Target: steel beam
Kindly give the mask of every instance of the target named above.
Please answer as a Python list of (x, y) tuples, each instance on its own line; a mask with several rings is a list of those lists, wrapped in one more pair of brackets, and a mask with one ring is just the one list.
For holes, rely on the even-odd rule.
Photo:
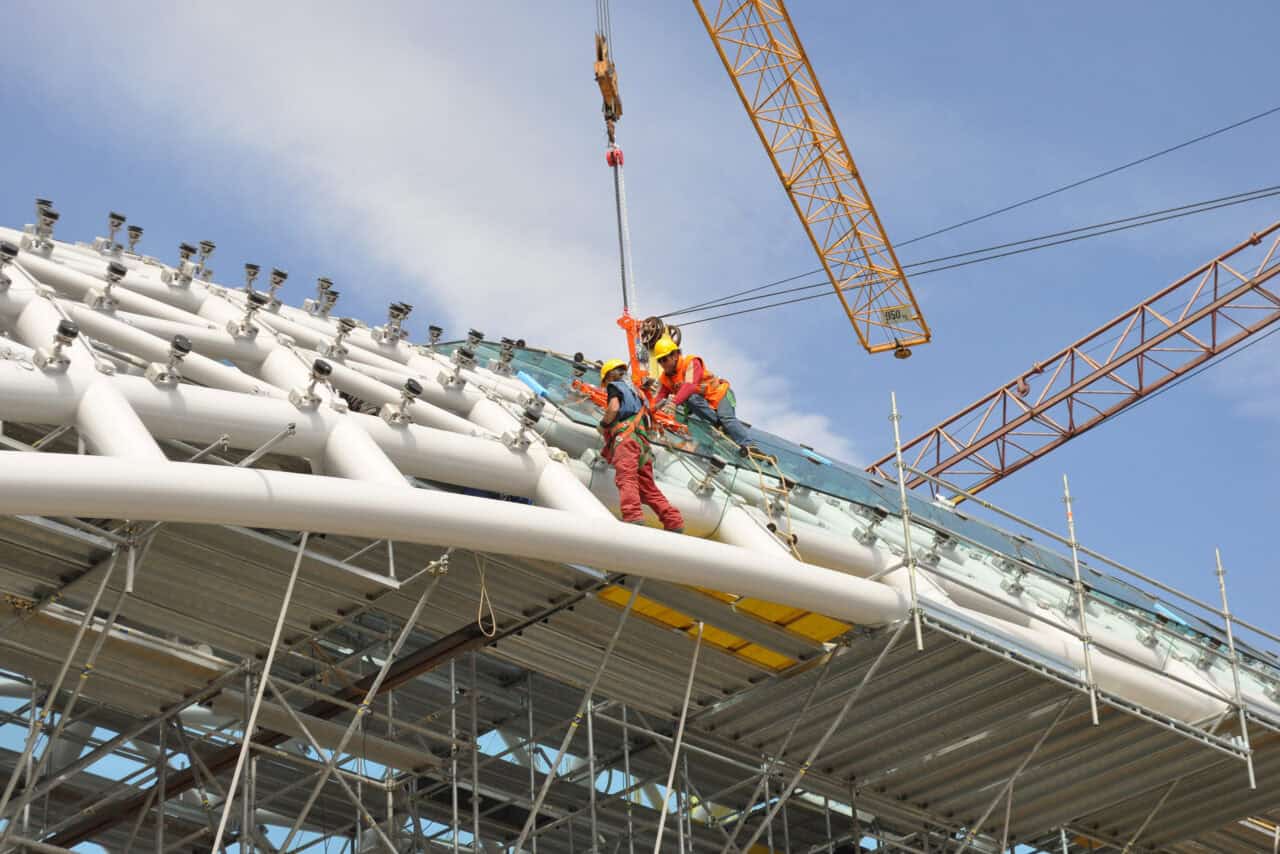
[[(1280, 265), (1273, 264), (1280, 239), (1271, 237), (1280, 229), (1278, 221), (1196, 269), (1059, 352), (1033, 363), (1030, 369), (902, 446), (909, 465), (957, 482), (973, 493), (979, 492), (1155, 392), (1280, 319), (1280, 297), (1266, 285), (1280, 273)], [(1266, 242), (1261, 262), (1247, 277), (1231, 268), (1244, 265), (1235, 257)], [(868, 466), (868, 471), (892, 481), (895, 453), (888, 453)], [(911, 489), (929, 483), (919, 475), (907, 481)]]

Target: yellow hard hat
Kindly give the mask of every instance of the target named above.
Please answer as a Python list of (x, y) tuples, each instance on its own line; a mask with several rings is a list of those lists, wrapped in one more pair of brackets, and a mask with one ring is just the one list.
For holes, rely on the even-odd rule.
[(681, 349), (671, 338), (664, 335), (654, 346), (652, 353), (653, 357), (657, 359), (661, 359)]
[(619, 359), (611, 359), (603, 363), (600, 373), (601, 382), (604, 382), (606, 376), (612, 371), (620, 367), (625, 367), (627, 363), (623, 360)]

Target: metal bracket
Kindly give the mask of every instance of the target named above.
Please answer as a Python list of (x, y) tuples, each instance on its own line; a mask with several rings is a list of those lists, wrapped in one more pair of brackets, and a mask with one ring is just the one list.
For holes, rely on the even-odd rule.
[(45, 348), (38, 348), (34, 354), (33, 361), (36, 366), (47, 373), (65, 373), (69, 367), (70, 359), (65, 353), (60, 350), (52, 351)]
[(106, 312), (114, 312), (118, 306), (118, 302), (107, 292), (98, 288), (92, 288), (85, 294), (84, 303), (95, 311)]
[(146, 378), (156, 386), (168, 388), (176, 387), (181, 379), (181, 375), (177, 371), (171, 370), (168, 365), (159, 363), (149, 363), (145, 373)]
[(503, 444), (513, 450), (525, 452), (531, 444), (531, 440), (525, 431), (522, 430), (518, 432), (508, 432), (503, 434), (500, 438)]
[(407, 426), (413, 423), (412, 419), (406, 411), (401, 407), (391, 403), (386, 403), (381, 408), (379, 414), (382, 420), (392, 427), (402, 427)]

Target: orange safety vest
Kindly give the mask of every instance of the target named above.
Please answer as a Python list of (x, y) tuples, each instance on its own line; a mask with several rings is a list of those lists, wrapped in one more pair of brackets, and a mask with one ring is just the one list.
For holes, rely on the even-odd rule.
[[(697, 390), (698, 394), (702, 395), (713, 409), (717, 409), (720, 402), (730, 390), (729, 382), (712, 374), (703, 363), (703, 369), (702, 378)], [(673, 375), (662, 373), (660, 380), (661, 385), (670, 395), (674, 395), (684, 383), (693, 361), (700, 358), (694, 355), (682, 355), (678, 362), (677, 369)]]

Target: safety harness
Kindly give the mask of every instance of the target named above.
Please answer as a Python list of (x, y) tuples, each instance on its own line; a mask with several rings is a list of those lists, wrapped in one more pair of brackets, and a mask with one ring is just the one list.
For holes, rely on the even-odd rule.
[(652, 459), (651, 440), (648, 433), (649, 423), (649, 415), (647, 407), (638, 394), (619, 383), (623, 391), (624, 399), (630, 397), (630, 402), (637, 410), (631, 415), (617, 420), (607, 427), (602, 427), (605, 437), (605, 458), (611, 461), (614, 448), (629, 438), (634, 438), (641, 447), (641, 454), (637, 466), (642, 467)]

